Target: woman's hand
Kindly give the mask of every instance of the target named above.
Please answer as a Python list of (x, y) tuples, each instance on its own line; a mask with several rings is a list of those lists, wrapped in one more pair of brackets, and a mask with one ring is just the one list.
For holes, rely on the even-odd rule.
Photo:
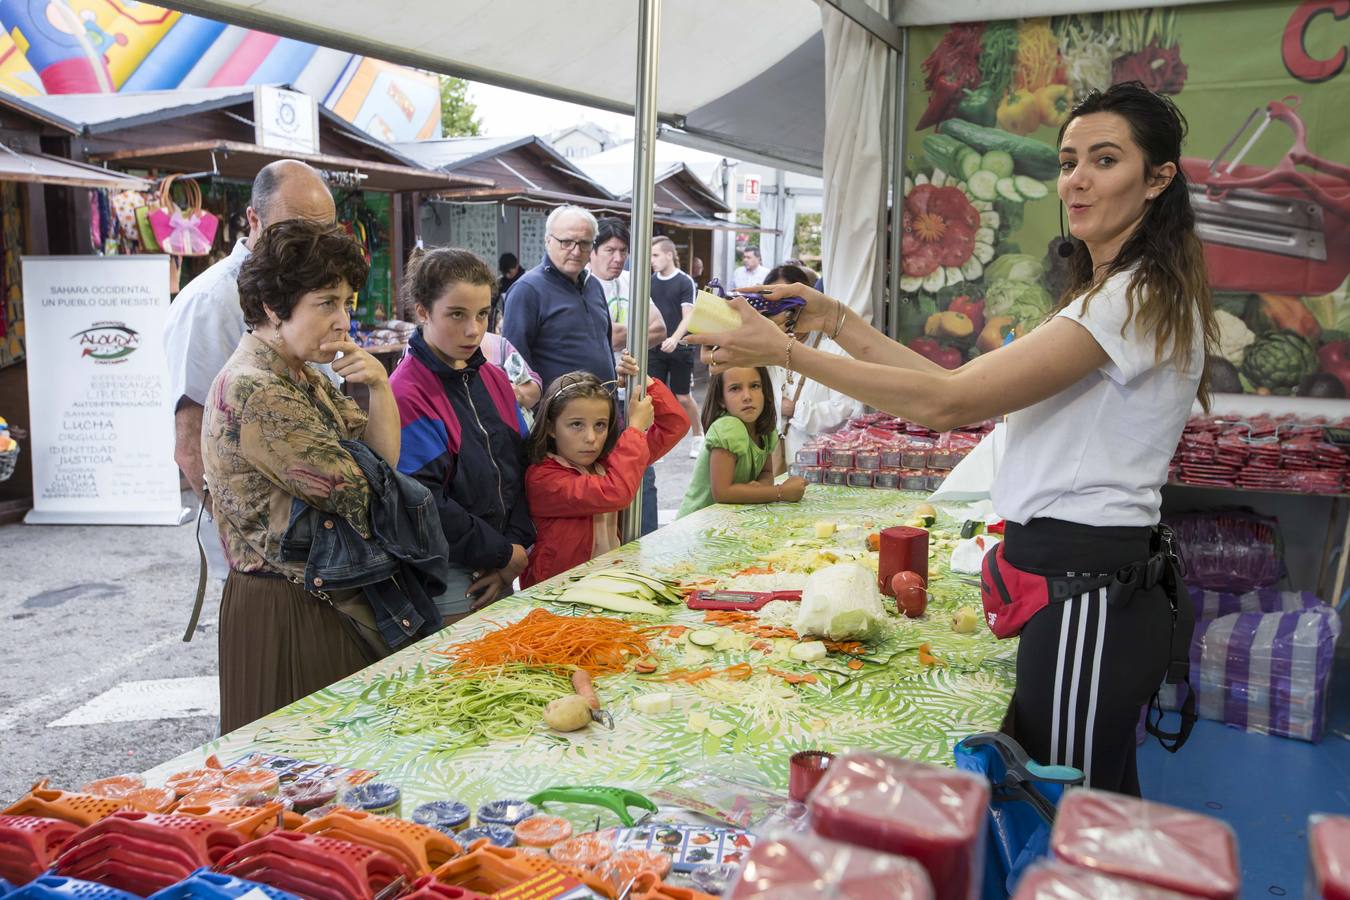
[(374, 388), (387, 385), (388, 375), (383, 365), (372, 355), (348, 339), (321, 344), (319, 349), (325, 353), (341, 352), (342, 356), (331, 363), (331, 369), (345, 381), (354, 384), (364, 384)]
[(661, 351), (668, 354), (672, 353), (677, 349), (679, 342), (673, 337), (669, 337), (661, 343), (660, 347)]
[[(798, 335), (814, 331), (832, 333), (837, 324), (837, 317), (843, 313), (839, 302), (806, 285), (792, 283), (790, 284), (762, 285), (738, 289), (738, 293), (755, 293), (769, 300), (779, 300), (796, 297), (805, 300), (805, 305), (799, 310), (794, 330)], [(781, 325), (785, 324), (789, 313), (781, 313), (772, 320)]]
[[(764, 365), (784, 365), (790, 340), (777, 325), (754, 310), (743, 297), (733, 297), (728, 302), (741, 316), (741, 327), (722, 333), (690, 335), (687, 339), (690, 343), (704, 345), (701, 358), (715, 372), (731, 367), (752, 367)], [(797, 285), (791, 285), (778, 287), (802, 287)]]
[(795, 400), (790, 396), (784, 396), (781, 401), (780, 408), (781, 417), (784, 422), (790, 421), (795, 413)]

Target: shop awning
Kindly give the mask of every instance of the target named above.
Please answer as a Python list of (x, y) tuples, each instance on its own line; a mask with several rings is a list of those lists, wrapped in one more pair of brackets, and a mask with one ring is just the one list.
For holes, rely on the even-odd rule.
[(149, 190), (150, 184), (145, 180), (137, 177), (39, 153), (23, 153), (4, 147), (0, 157), (0, 181), (37, 183), (99, 189), (144, 191)]
[(762, 228), (746, 224), (705, 217), (697, 214), (683, 213), (662, 214), (659, 210), (655, 215), (655, 221), (664, 224), (694, 230), (779, 234), (779, 230)]
[[(442, 191), (434, 199), (457, 203), (494, 202), (552, 206), (571, 204), (591, 209), (611, 210), (628, 214), (632, 208), (628, 200), (608, 199), (591, 196), (551, 191), (522, 191), (515, 189), (477, 188), (461, 189)], [(658, 212), (664, 208), (657, 207)]]
[(253, 144), (228, 141), (199, 141), (190, 143), (115, 151), (94, 156), (96, 160), (125, 166), (217, 175), (224, 177), (251, 180), (262, 166), (279, 159), (299, 159), (321, 171), (354, 172), (364, 176), (363, 189), (390, 192), (422, 191), (435, 192), (464, 187), (492, 187), (489, 179), (458, 175), (400, 165), (318, 154), (308, 154), (273, 149)]

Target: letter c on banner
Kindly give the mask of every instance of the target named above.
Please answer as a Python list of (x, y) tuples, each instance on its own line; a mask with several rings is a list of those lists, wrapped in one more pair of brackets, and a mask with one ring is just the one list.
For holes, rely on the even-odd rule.
[(1344, 70), (1347, 60), (1347, 49), (1344, 45), (1329, 59), (1321, 60), (1310, 56), (1306, 49), (1306, 37), (1308, 28), (1320, 13), (1330, 13), (1337, 22), (1350, 16), (1350, 0), (1306, 0), (1294, 10), (1285, 27), (1282, 43), (1282, 58), (1287, 71), (1296, 79), (1309, 83), (1320, 83), (1335, 77)]

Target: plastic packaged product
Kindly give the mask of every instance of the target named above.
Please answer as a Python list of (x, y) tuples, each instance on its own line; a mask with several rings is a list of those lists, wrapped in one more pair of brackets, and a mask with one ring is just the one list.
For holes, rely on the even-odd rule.
[(1350, 817), (1322, 815), (1310, 816), (1308, 829), (1310, 858), (1308, 896), (1328, 900), (1350, 900)]
[(275, 795), (279, 789), (279, 776), (275, 771), (259, 768), (228, 769), (221, 783), (222, 788), (234, 791), (243, 796), (249, 796), (258, 794)]
[(898, 469), (903, 468), (903, 453), (901, 447), (897, 444), (891, 444), (883, 447), (880, 451), (880, 464), (883, 469)]
[(613, 854), (613, 847), (610, 839), (599, 834), (594, 833), (575, 836), (554, 845), (549, 852), (550, 857), (560, 863), (586, 869), (593, 868), (608, 860)]
[(533, 816), (538, 812), (535, 806), (523, 800), (507, 799), (484, 803), (478, 808), (476, 817), (478, 825), (491, 824), (503, 825), (513, 828), (522, 821)]
[(808, 483), (815, 484), (823, 483), (825, 475), (825, 469), (821, 467), (816, 467), (808, 466), (803, 468), (802, 472), (802, 476)]
[(792, 477), (802, 477), (803, 467), (797, 463), (793, 463), (788, 466), (788, 475)]
[(172, 788), (163, 788), (147, 787), (131, 792), (125, 799), (126, 804), (131, 808), (145, 812), (167, 812), (172, 809), (177, 801), (177, 794)]
[(900, 485), (900, 475), (896, 472), (888, 472), (883, 470), (875, 473), (873, 481), (873, 487), (881, 489), (897, 489)]
[(795, 457), (795, 462), (800, 465), (807, 466), (817, 466), (822, 464), (822, 456), (820, 447), (811, 445), (807, 445), (796, 452)]
[(307, 813), (320, 808), (332, 805), (336, 801), (339, 787), (338, 783), (332, 779), (316, 778), (304, 778), (282, 787), (281, 792), (283, 797), (291, 801), (295, 810), (301, 813)]
[(929, 451), (928, 447), (915, 447), (911, 446), (903, 450), (901, 456), (901, 467), (907, 469), (923, 469), (928, 467)]
[(165, 786), (172, 789), (181, 797), (199, 790), (217, 787), (222, 783), (225, 774), (223, 770), (215, 768), (200, 768), (182, 771), (169, 776), (165, 781)]
[(236, 791), (220, 787), (213, 787), (194, 791), (182, 797), (179, 802), (179, 806), (188, 808), (232, 806), (238, 805), (242, 796)]
[(843, 468), (832, 467), (825, 470), (825, 474), (824, 483), (828, 485), (841, 486), (846, 486), (848, 477), (849, 469)]
[(1026, 871), (1019, 882), (1012, 900), (1188, 900), (1187, 895), (1124, 879), (1109, 876), (1056, 861), (1050, 860), (1038, 863)]
[(946, 473), (935, 474), (930, 471), (925, 480), (925, 489), (930, 492), (934, 492), (941, 488), (947, 477)]
[(737, 880), (725, 896), (731, 900), (814, 900), (820, 896), (839, 900), (931, 900), (935, 895), (924, 869), (911, 859), (829, 840), (813, 834), (785, 834), (760, 841), (750, 853)]
[(466, 848), (479, 839), (485, 839), (494, 846), (505, 848), (510, 848), (516, 846), (516, 841), (512, 827), (498, 824), (480, 824), (459, 832), (457, 838)]
[(959, 452), (948, 449), (935, 449), (929, 454), (928, 463), (928, 468), (934, 469), (949, 470), (954, 467), (961, 457)]
[(452, 833), (461, 831), (467, 827), (470, 819), (470, 809), (466, 804), (451, 800), (440, 800), (421, 804), (413, 812), (411, 821)]
[(1072, 788), (1062, 798), (1050, 839), (1055, 858), (1091, 870), (1122, 877), (1196, 897), (1224, 900), (1238, 897), (1241, 885), (1235, 834), (1228, 825), (1216, 819), (1180, 809), (1114, 793)]
[(856, 468), (861, 469), (874, 471), (881, 468), (881, 456), (879, 452), (874, 450), (864, 450), (856, 452), (854, 464)]
[(900, 486), (901, 490), (916, 491), (927, 491), (927, 478), (925, 472), (919, 469), (904, 469), (899, 472)]
[(990, 795), (989, 782), (970, 773), (869, 752), (855, 752), (836, 757), (809, 799), (815, 833), (832, 839), (913, 858), (928, 872), (935, 895), (945, 899), (978, 898), (984, 861), (985, 824)]
[(874, 484), (874, 475), (872, 470), (852, 469), (847, 472), (847, 485), (853, 487), (871, 488)]
[(90, 782), (80, 789), (84, 793), (112, 799), (125, 799), (132, 793), (145, 787), (145, 781), (138, 775), (131, 775), (127, 774), (108, 777)]
[(664, 878), (670, 871), (672, 862), (669, 854), (658, 851), (630, 849), (616, 852), (613, 856), (596, 867), (595, 875), (615, 888), (620, 894), (644, 872), (651, 872), (659, 879)]
[(1277, 519), (1231, 509), (1168, 515), (1167, 524), (1173, 528), (1179, 551), (1187, 568), (1187, 583), (1207, 590), (1242, 593), (1274, 585), (1283, 575), (1283, 545)]
[(397, 786), (385, 783), (373, 782), (348, 788), (341, 793), (340, 800), (341, 804), (353, 809), (363, 810), (376, 815), (399, 816), (401, 807), (401, 791)]
[(836, 447), (830, 450), (828, 460), (831, 467), (844, 468), (849, 468), (854, 465), (855, 455), (853, 449)]
[(741, 866), (725, 863), (706, 863), (696, 866), (689, 874), (689, 879), (699, 890), (716, 897), (724, 896), (731, 885), (739, 876)]
[(517, 844), (522, 847), (547, 849), (562, 841), (566, 840), (573, 835), (573, 825), (561, 817), (546, 815), (537, 815), (526, 819), (515, 826), (513, 831)]

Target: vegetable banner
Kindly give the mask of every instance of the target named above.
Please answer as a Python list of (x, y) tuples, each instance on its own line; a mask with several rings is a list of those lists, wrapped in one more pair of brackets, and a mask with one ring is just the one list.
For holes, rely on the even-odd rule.
[(1243, 2), (965, 24), (913, 30), (909, 81), (911, 117), (903, 205), (901, 338), (912, 348), (950, 369), (1033, 328), (1054, 308), (1067, 280), (1066, 261), (1055, 252), (1060, 242), (1056, 138), (1074, 103), (1089, 90), (1132, 79), (1172, 96), (1190, 123), (1181, 163), (1189, 181), (1220, 323), (1220, 347), (1210, 361), (1215, 391), (1332, 398), (1350, 397), (1350, 133), (1343, 114), (1350, 46), (1350, 16), (1337, 0), (1308, 0), (1300, 3)]

